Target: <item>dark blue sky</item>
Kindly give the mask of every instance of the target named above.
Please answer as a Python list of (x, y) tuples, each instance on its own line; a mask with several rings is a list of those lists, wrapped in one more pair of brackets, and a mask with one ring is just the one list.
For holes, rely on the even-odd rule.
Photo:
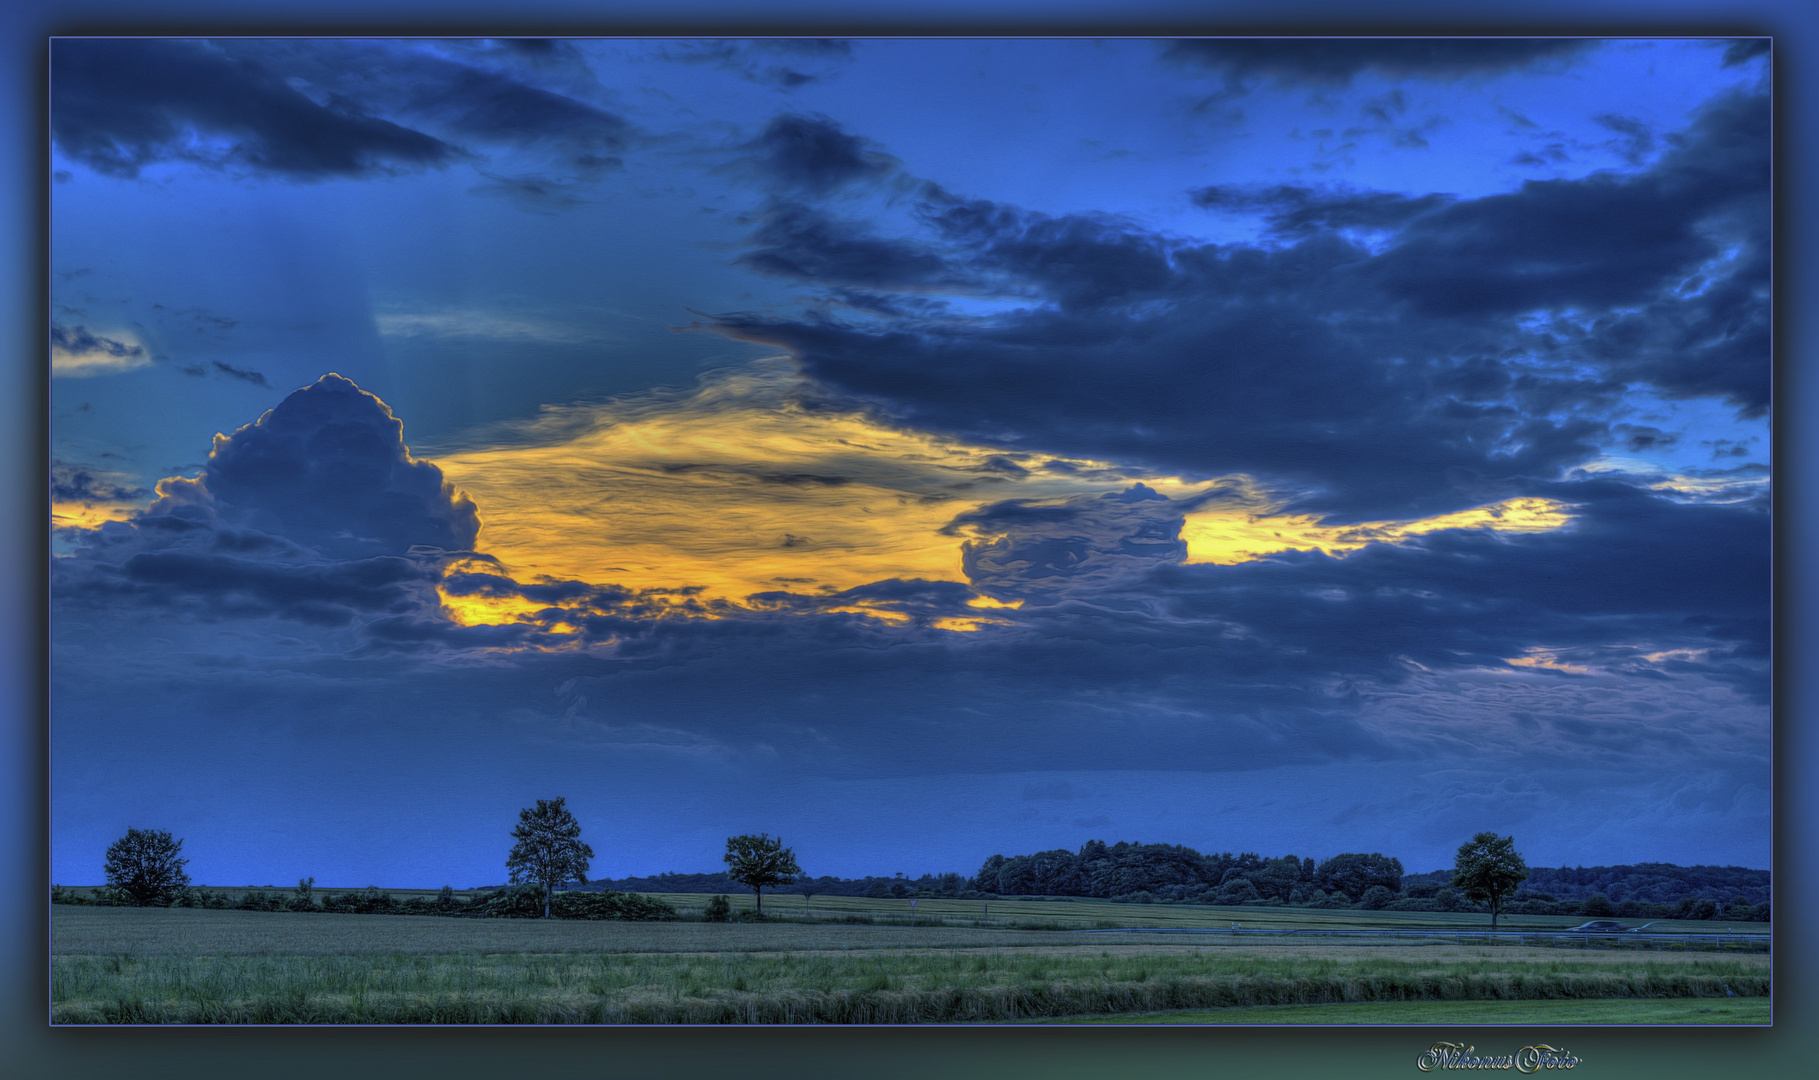
[(781, 832), (811, 873), (971, 871), (987, 856), (1119, 838), (1304, 856), (1373, 849), (1434, 869), (1472, 832), (1513, 833), (1531, 863), (1769, 863), (1769, 57), (1754, 41), (235, 41), (59, 41), (52, 53), (52, 877), (98, 881), (102, 849), (130, 824), (184, 835), (198, 881), (418, 885), (498, 881), (517, 808), (560, 794), (578, 811), (603, 875), (713, 868), (727, 834)]

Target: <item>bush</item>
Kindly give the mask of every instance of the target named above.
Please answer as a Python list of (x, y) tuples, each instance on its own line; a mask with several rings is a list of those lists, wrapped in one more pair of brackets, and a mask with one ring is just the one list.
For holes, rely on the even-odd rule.
[(237, 906), (240, 910), (257, 911), (279, 911), (284, 909), (283, 899), (276, 894), (268, 893), (261, 889), (252, 889), (243, 894)]
[(735, 912), (730, 917), (733, 922), (747, 923), (767, 921), (767, 917), (761, 912), (755, 909), (748, 909)]
[(1396, 894), (1386, 886), (1380, 885), (1373, 885), (1364, 891), (1358, 905), (1365, 910), (1381, 910), (1396, 899)]
[(730, 922), (731, 912), (730, 902), (725, 895), (716, 895), (709, 900), (704, 911), (704, 920), (710, 922)]
[(623, 893), (606, 890), (598, 892), (564, 892), (556, 894), (551, 903), (551, 916), (568, 919), (605, 920), (658, 920), (675, 918), (676, 912), (670, 904), (635, 893)]
[(90, 906), (95, 905), (96, 901), (93, 896), (83, 897), (74, 890), (53, 884), (51, 891), (51, 903), (56, 904), (86, 905)]
[(397, 901), (388, 893), (382, 893), (373, 885), (364, 890), (336, 895), (324, 895), (321, 904), (324, 911), (342, 913), (366, 914), (395, 913), (399, 908)]

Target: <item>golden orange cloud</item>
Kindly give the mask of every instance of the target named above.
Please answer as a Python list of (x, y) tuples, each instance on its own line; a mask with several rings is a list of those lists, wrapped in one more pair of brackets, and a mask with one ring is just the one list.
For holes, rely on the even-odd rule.
[[(893, 577), (964, 581), (962, 544), (991, 539), (978, 528), (943, 532), (957, 515), (1010, 498), (1037, 505), (1124, 491), (1137, 481), (1186, 507), (1181, 534), (1190, 563), (1237, 563), (1288, 550), (1316, 550), (1339, 556), (1375, 542), (1394, 543), (1443, 529), (1481, 528), (1520, 533), (1558, 529), (1571, 521), (1572, 507), (1553, 500), (1522, 497), (1435, 518), (1330, 526), (1313, 516), (1281, 513), (1279, 501), (1244, 476), (1202, 482), (1140, 473), (1095, 461), (1010, 452), (891, 425), (861, 411), (816, 405), (808, 383), (785, 358), (777, 358), (715, 375), (690, 391), (650, 393), (594, 405), (547, 408), (537, 420), (493, 432), (489, 444), (434, 454), (435, 463), (482, 509), (481, 548), (501, 560), (518, 581), (548, 577), (752, 604), (766, 592), (833, 593)], [(448, 609), (459, 621), (506, 622), (543, 605), (451, 596)], [(855, 602), (833, 610), (893, 621), (907, 617), (876, 605)], [(985, 615), (942, 620), (945, 629), (972, 630), (1005, 620)], [(1015, 608), (1020, 602), (977, 596), (972, 606)], [(1218, 486), (1222, 498), (1197, 501)]]

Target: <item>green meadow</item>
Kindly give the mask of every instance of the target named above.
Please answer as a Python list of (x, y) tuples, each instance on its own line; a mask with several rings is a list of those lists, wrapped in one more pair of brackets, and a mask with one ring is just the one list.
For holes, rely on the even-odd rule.
[[(1616, 1003), (1679, 1003), (1696, 1011), (1631, 1009), (1623, 1020), (1559, 1019), (1560, 1023), (1741, 1023), (1738, 998), (1767, 1005), (1770, 960), (1766, 952), (1684, 951), (1205, 935), (1081, 934), (1000, 924), (999, 905), (1019, 910), (1015, 925), (1027, 910), (1049, 911), (1051, 921), (1106, 921), (1132, 904), (993, 902), (992, 928), (964, 924), (962, 911), (916, 913), (928, 923), (896, 925), (892, 900), (822, 906), (818, 897), (798, 917), (755, 923), (560, 921), (53, 906), (51, 1012), (56, 1023), (880, 1023), (1005, 1023), (1047, 1018), (1189, 1023), (1418, 1023), (1436, 1005), (1469, 1006), (1516, 1018), (1535, 1005), (1558, 1008)], [(1339, 1009), (1349, 1020), (1256, 1009)], [(785, 916), (790, 897), (765, 903), (767, 915)], [(1135, 913), (1146, 920), (1185, 914), (1169, 908)], [(806, 921), (808, 916), (833, 920), (870, 916), (890, 922)]]

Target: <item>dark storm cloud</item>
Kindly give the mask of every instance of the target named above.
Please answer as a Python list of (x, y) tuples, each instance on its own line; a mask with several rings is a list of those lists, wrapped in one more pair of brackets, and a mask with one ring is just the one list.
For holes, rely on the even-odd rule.
[(150, 163), (174, 160), (274, 174), (301, 180), (370, 175), (396, 169), (440, 166), (459, 158), (459, 151), (440, 140), (368, 114), (358, 102), (335, 96), (320, 104), (288, 85), (280, 74), (199, 43), (142, 39), (59, 39), (53, 42), (51, 72), (52, 136), (62, 153), (102, 173), (132, 178)]
[(1656, 146), (1654, 131), (1645, 123), (1635, 118), (1614, 114), (1603, 114), (1593, 118), (1595, 122), (1616, 134), (1618, 138), (1614, 148), (1630, 165), (1640, 165)]
[(394, 556), (344, 562), (286, 565), (220, 554), (166, 551), (139, 553), (130, 558), (120, 567), (125, 580), (169, 601), (181, 597), (232, 597), (285, 617), (300, 617), (302, 621), (321, 623), (330, 613), (343, 613), (337, 622), (349, 622), (354, 611), (379, 612), (407, 610), (416, 604), (417, 596), (411, 587), (432, 577), (420, 563)]
[(1234, 88), (1255, 79), (1323, 86), (1344, 86), (1366, 71), (1388, 78), (1454, 79), (1476, 75), (1494, 75), (1550, 61), (1567, 61), (1596, 46), (1598, 42), (1563, 39), (1486, 38), (1476, 39), (1405, 39), (1241, 38), (1179, 41), (1165, 47), (1164, 59), (1217, 72)]
[(568, 147), (578, 165), (603, 170), (617, 167), (622, 163), (610, 154), (625, 149), (632, 133), (629, 124), (617, 115), (569, 97), (529, 85), (506, 76), (453, 63), (419, 61), (404, 68), (418, 78), (408, 92), (407, 111), (434, 121), (454, 134), (486, 141), (524, 145), (547, 143)]
[[(1202, 477), (1244, 471), (1303, 494), (1300, 506), (1347, 520), (1405, 518), (1465, 508), (1532, 489), (1612, 442), (1609, 419), (1627, 382), (1651, 385), (1667, 396), (1719, 395), (1753, 415), (1768, 403), (1767, 100), (1733, 94), (1711, 102), (1644, 172), (1525, 184), (1515, 192), (1474, 199), (1303, 189), (1202, 189), (1207, 205), (1264, 210), (1284, 244), (1266, 247), (1190, 243), (1103, 215), (1052, 216), (924, 189), (923, 238), (885, 238), (794, 205), (774, 206), (742, 261), (756, 269), (822, 285), (907, 294), (939, 286), (1040, 301), (999, 315), (960, 319), (872, 303), (867, 324), (735, 314), (716, 321), (729, 336), (790, 349), (810, 375), (876, 402), (903, 421), (1001, 445), (1125, 462)], [(1344, 236), (1352, 228), (1379, 232), (1382, 247), (1368, 248)]]
[(1727, 43), (1723, 59), (1724, 66), (1729, 67), (1739, 65), (1757, 57), (1770, 55), (1772, 42), (1769, 38), (1757, 38), (1755, 39), (1742, 39)]
[(1189, 192), (1193, 203), (1211, 210), (1263, 212), (1272, 232), (1287, 236), (1303, 236), (1327, 230), (1396, 230), (1408, 224), (1411, 220), (1455, 201), (1455, 196), (1435, 193), (1417, 197), (1385, 192), (1318, 189), (1300, 185), (1279, 185), (1264, 187), (1233, 185), (1215, 185)]
[(928, 245), (877, 237), (858, 225), (836, 219), (804, 205), (787, 201), (773, 201), (760, 213), (758, 226), (750, 236), (752, 247), (737, 258), (738, 263), (760, 273), (822, 285), (863, 289), (918, 290), (951, 288), (978, 281), (976, 276), (949, 262)]
[(1671, 649), (1708, 648), (1715, 654), (1688, 666), (1759, 697), (1767, 690), (1768, 515), (1751, 508), (1683, 506), (1618, 483), (1590, 482), (1556, 488), (1554, 497), (1578, 501), (1577, 521), (1566, 530), (1511, 537), (1480, 530), (1449, 530), (1400, 544), (1376, 544), (1340, 559), (1317, 554), (1287, 554), (1233, 566), (1162, 566), (1148, 585), (1174, 620), (1215, 620), (1245, 629), (1233, 648), (1264, 670), (1394, 682), (1410, 674), (1405, 658), (1432, 670), (1497, 665), (1532, 648), (1575, 649), (1591, 661), (1661, 670), (1634, 657)]
[(136, 344), (130, 345), (107, 337), (96, 335), (80, 325), (72, 328), (53, 323), (50, 332), (50, 337), (53, 347), (71, 356), (103, 356), (118, 359), (127, 359), (143, 357), (147, 351), (141, 346)]
[(1651, 170), (1625, 178), (1602, 173), (1577, 181), (1530, 181), (1513, 194), (1460, 202), (1411, 223), (1395, 247), (1365, 269), (1390, 293), (1430, 315), (1495, 317), (1568, 307), (1597, 315), (1588, 331), (1571, 331), (1578, 347), (1617, 377), (1649, 382), (1671, 395), (1721, 395), (1750, 415), (1761, 415), (1769, 402), (1769, 112), (1766, 97), (1733, 93), (1710, 103)]
[(897, 170), (896, 160), (873, 149), (869, 141), (846, 133), (827, 117), (786, 114), (774, 118), (756, 138), (742, 148), (751, 153), (742, 163), (772, 185), (814, 195), (823, 195), (850, 183), (884, 178)]

